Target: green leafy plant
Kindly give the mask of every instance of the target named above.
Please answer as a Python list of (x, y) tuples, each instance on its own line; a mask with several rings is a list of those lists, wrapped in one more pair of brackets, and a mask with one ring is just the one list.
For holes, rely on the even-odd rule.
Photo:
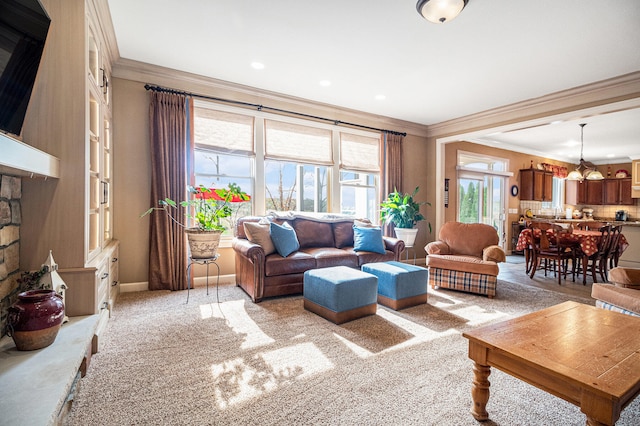
[(177, 202), (168, 198), (158, 201), (160, 207), (152, 207), (141, 215), (141, 217), (145, 216), (157, 210), (163, 210), (168, 214), (171, 220), (183, 227), (188, 227), (176, 218), (176, 211), (181, 207), (186, 209), (185, 216), (195, 222), (197, 229), (205, 231), (215, 231), (224, 232), (226, 228), (223, 223), (222, 219), (229, 217), (234, 213), (230, 203), (238, 203), (245, 202), (250, 200), (250, 196), (241, 190), (241, 189), (236, 183), (230, 183), (227, 188), (216, 189), (214, 188), (207, 188), (202, 185), (198, 187), (189, 187), (189, 191), (194, 197), (185, 201)]
[[(419, 222), (426, 218), (420, 213), (420, 205), (432, 205), (427, 202), (416, 202), (414, 199), (420, 187), (416, 187), (412, 194), (406, 193), (402, 194), (395, 189), (380, 205), (380, 219), (382, 223), (393, 223), (396, 228), (412, 228)], [(431, 232), (431, 225), (429, 222), (429, 232)]]

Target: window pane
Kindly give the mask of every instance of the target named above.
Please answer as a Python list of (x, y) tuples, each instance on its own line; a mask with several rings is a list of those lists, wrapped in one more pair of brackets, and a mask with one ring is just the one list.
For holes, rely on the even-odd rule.
[(270, 120), (265, 120), (265, 157), (272, 159), (284, 159), (308, 163), (329, 165), (333, 163), (331, 140), (331, 131), (327, 129), (323, 129), (282, 122)]
[(360, 173), (349, 171), (340, 171), (341, 198), (341, 213), (353, 216), (359, 218), (368, 218), (374, 222), (378, 222), (378, 207), (379, 203), (377, 190), (378, 176), (373, 174)]
[(245, 156), (231, 155), (212, 151), (196, 149), (194, 153), (195, 166), (194, 166), (196, 175), (206, 176), (211, 178), (223, 176), (234, 177), (234, 176), (247, 177), (251, 176), (251, 157)]
[(480, 181), (476, 180), (460, 178), (458, 181), (459, 205), (459, 221), (463, 223), (475, 223), (480, 222), (480, 200), (481, 194), (479, 194), (480, 188)]
[(265, 206), (266, 210), (274, 210), (283, 211), (296, 210), (296, 168), (295, 164), (275, 161), (265, 161)]
[[(252, 157), (246, 156), (240, 156), (218, 153), (207, 150), (196, 149), (194, 153), (195, 165), (195, 186), (203, 185), (208, 188), (226, 188), (231, 182), (239, 185), (242, 190), (250, 195), (254, 195), (253, 180), (251, 173), (252, 167)], [(232, 203), (231, 206), (233, 213), (231, 217), (223, 219), (222, 223), (227, 229), (223, 235), (228, 236), (233, 236), (233, 227), (236, 220), (241, 217), (252, 214), (253, 209), (252, 200), (248, 202), (238, 203)]]
[(265, 162), (265, 210), (323, 212), (328, 212), (328, 167), (305, 165), (271, 160)]

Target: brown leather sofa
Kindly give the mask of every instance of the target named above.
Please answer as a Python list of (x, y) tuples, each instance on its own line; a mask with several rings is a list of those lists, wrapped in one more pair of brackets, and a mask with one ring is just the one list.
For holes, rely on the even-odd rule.
[(245, 217), (237, 221), (232, 247), (235, 253), (235, 264), (236, 282), (251, 298), (255, 302), (260, 302), (263, 298), (302, 293), (304, 272), (311, 269), (341, 266), (359, 268), (366, 263), (400, 260), (404, 247), (404, 241), (389, 237), (383, 237), (385, 248), (385, 254), (354, 250), (353, 219), (344, 217), (332, 218), (317, 218), (297, 215), (286, 217), (265, 217), (270, 221), (280, 224), (287, 222), (294, 228), (301, 248), (285, 258), (277, 253), (266, 255), (263, 247), (248, 240), (243, 224), (247, 221), (259, 222), (263, 217)]
[(499, 272), (498, 262), (504, 262), (506, 258), (504, 251), (498, 244), (499, 238), (496, 230), (491, 226), (479, 223), (468, 224), (457, 222), (447, 222), (440, 229), (438, 240), (427, 244), (425, 248), (427, 253), (426, 264), (429, 270), (429, 283), (432, 288), (439, 287), (486, 295), (490, 298), (494, 297), (496, 293), (497, 276)]

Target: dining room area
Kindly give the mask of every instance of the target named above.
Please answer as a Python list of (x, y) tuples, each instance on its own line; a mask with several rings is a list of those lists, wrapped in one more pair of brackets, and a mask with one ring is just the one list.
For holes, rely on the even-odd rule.
[(608, 279), (608, 272), (619, 265), (622, 257), (631, 246), (623, 231), (624, 225), (616, 222), (605, 222), (593, 220), (579, 221), (557, 221), (545, 219), (527, 220), (517, 239), (516, 250), (522, 252), (524, 256), (523, 268), (531, 280), (537, 277), (553, 278), (559, 286), (566, 282), (579, 283), (585, 286), (589, 283), (606, 283)]

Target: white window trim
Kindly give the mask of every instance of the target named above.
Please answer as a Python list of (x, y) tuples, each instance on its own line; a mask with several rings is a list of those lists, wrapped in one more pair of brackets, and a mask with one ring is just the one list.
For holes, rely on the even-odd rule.
[(328, 192), (330, 213), (340, 213), (340, 132), (369, 137), (380, 138), (380, 132), (357, 129), (325, 123), (280, 115), (264, 111), (222, 104), (200, 99), (194, 99), (194, 108), (204, 108), (245, 115), (252, 115), (254, 119), (254, 146), (255, 152), (253, 176), (254, 181), (253, 208), (253, 214), (260, 216), (265, 215), (265, 188), (264, 174), (265, 152), (265, 135), (264, 120), (266, 119), (331, 130), (332, 134), (333, 166), (329, 166), (330, 173), (329, 180), (330, 191)]

